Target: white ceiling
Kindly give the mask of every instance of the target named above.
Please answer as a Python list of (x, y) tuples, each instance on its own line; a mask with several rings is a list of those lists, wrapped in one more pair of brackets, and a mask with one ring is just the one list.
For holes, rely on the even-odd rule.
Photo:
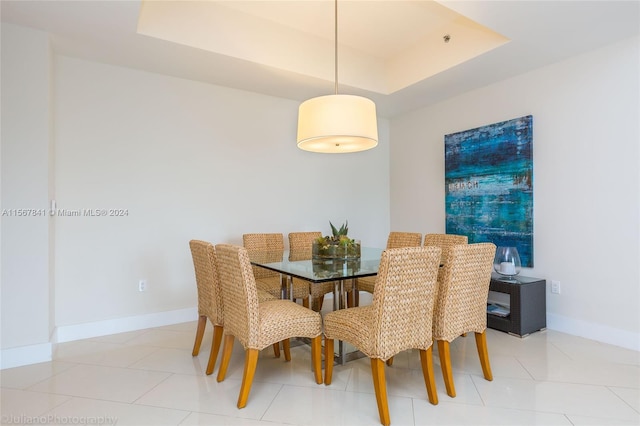
[[(329, 0), (301, 1), (223, 1), (189, 2), (181, 1), (161, 2), (143, 1), (138, 25), (138, 33), (291, 72), (328, 81), (335, 80), (335, 22), (336, 4)], [(383, 94), (391, 94), (506, 43), (508, 39), (431, 0), (414, 1), (341, 1), (338, 8), (339, 82), (343, 85)], [(444, 35), (449, 35), (449, 42), (445, 42)]]
[[(636, 0), (618, 1), (522, 1), (444, 0), (433, 6), (431, 0), (339, 0), (339, 93), (367, 96), (376, 102), (379, 115), (390, 117), (520, 74), (640, 33), (640, 2)], [(211, 34), (206, 27), (199, 27), (199, 35), (218, 48), (209, 50), (209, 45), (190, 42), (185, 39), (144, 35), (138, 32), (139, 18), (142, 33), (153, 33), (140, 16), (142, 1), (24, 1), (1, 0), (1, 20), (50, 32), (53, 49), (61, 54), (221, 85), (301, 101), (311, 97), (334, 93), (333, 2), (325, 0), (246, 1), (230, 0), (211, 2), (163, 2), (165, 6), (183, 5), (200, 10), (198, 18), (183, 16), (173, 8), (164, 14), (188, 27), (197, 28), (196, 23), (210, 22)], [(475, 46), (477, 56), (462, 63), (457, 56), (463, 42), (474, 44), (481, 36), (463, 34), (459, 21), (468, 18), (481, 28), (497, 32), (497, 48)], [(455, 15), (439, 6), (445, 6), (467, 18), (450, 18)], [(414, 53), (424, 50), (424, 55), (409, 57), (408, 52)], [(395, 71), (389, 64), (389, 58), (396, 58)], [(451, 41), (445, 44), (441, 38), (450, 33)], [(439, 65), (443, 60), (455, 64), (451, 65)], [(162, 4), (152, 1), (151, 7)]]

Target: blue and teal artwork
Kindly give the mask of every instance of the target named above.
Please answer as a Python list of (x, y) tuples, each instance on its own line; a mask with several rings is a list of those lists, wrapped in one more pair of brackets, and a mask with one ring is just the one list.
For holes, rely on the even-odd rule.
[(523, 267), (533, 267), (533, 192), (532, 115), (522, 117), (452, 134), (445, 135), (445, 177), (446, 233), (467, 235), (470, 243), (491, 242), (498, 246), (513, 246), (517, 248)]

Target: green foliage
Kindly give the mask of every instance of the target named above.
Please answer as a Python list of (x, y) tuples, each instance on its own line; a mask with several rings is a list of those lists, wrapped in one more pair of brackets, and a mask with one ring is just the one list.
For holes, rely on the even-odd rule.
[(344, 221), (346, 222), (341, 226), (339, 230), (330, 222), (330, 224), (333, 235), (334, 238), (339, 240), (341, 236), (347, 236), (348, 232), (348, 221)]
[(332, 235), (321, 236), (315, 239), (312, 250), (313, 256), (322, 259), (333, 259), (338, 258), (343, 259), (360, 257), (360, 242), (352, 239), (347, 236), (348, 232), (348, 222), (347, 221), (338, 229), (329, 221), (332, 232)]

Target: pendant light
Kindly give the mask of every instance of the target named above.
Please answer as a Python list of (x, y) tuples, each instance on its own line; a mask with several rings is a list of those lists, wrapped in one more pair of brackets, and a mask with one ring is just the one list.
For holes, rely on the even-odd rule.
[(375, 103), (369, 99), (358, 96), (338, 94), (338, 23), (337, 0), (335, 2), (335, 94), (317, 97), (304, 101), (299, 108), (298, 120), (297, 143), (299, 148), (308, 151), (323, 153), (345, 153), (362, 151), (374, 148), (378, 143), (378, 135)]

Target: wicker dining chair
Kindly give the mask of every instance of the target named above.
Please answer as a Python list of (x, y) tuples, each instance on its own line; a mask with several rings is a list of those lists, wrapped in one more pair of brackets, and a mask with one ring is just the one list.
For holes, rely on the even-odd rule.
[[(214, 332), (211, 349), (206, 371), (206, 375), (211, 375), (214, 370), (223, 334), (223, 329), (224, 311), (215, 250), (212, 243), (200, 240), (191, 240), (189, 244), (195, 271), (198, 300), (198, 323), (192, 356), (198, 356), (208, 320), (214, 325)], [(258, 294), (259, 302), (277, 299), (270, 294), (259, 290)], [(275, 356), (279, 357), (279, 345), (275, 344), (274, 349)]]
[[(314, 240), (322, 236), (321, 231), (310, 231), (308, 232), (292, 232), (288, 234), (290, 252), (289, 261), (312, 259), (312, 245)], [(333, 292), (335, 282), (318, 283), (314, 284), (297, 278), (293, 278), (293, 283), (294, 287), (305, 284), (309, 286), (309, 291), (312, 301), (311, 306), (314, 311), (320, 312), (323, 305), (325, 294)]]
[(289, 339), (293, 337), (303, 337), (311, 339), (312, 364), (316, 383), (322, 384), (321, 363), (321, 343), (322, 321), (320, 314), (288, 300), (275, 300), (258, 303), (256, 284), (247, 251), (244, 247), (224, 244), (218, 244), (216, 248), (223, 299), (225, 306), (225, 335), (222, 358), (217, 378), (218, 383), (224, 380), (231, 356), (234, 340), (238, 339), (245, 349), (245, 359), (242, 383), (237, 404), (237, 408), (244, 408), (247, 402), (257, 364), (259, 351), (282, 340), (286, 359), (291, 360)]
[(349, 342), (370, 358), (375, 393), (379, 412), (380, 422), (384, 425), (390, 425), (384, 368), (384, 361), (407, 349), (419, 349), (422, 369), (429, 400), (434, 406), (438, 403), (432, 358), (432, 325), (435, 289), (441, 251), (438, 247), (406, 247), (408, 248), (387, 249), (382, 254), (371, 305), (345, 309), (327, 313), (324, 317), (325, 353), (325, 385), (330, 385), (332, 380), (333, 363), (326, 360), (333, 358), (334, 339)]
[[(248, 233), (243, 235), (243, 245), (249, 252), (258, 251), (269, 252), (276, 255), (280, 252), (284, 253), (284, 236), (280, 233)], [(256, 283), (258, 288), (268, 292), (277, 298), (281, 298), (282, 285), (281, 276), (279, 273), (257, 266), (252, 266)], [(299, 282), (293, 286), (293, 299), (302, 299), (303, 306), (309, 307), (309, 291), (307, 283)], [(282, 261), (281, 255), (279, 259), (274, 259), (274, 261)]]
[(486, 338), (487, 319), (486, 308), (496, 246), (491, 243), (478, 243), (451, 246), (448, 260), (443, 268), (442, 277), (439, 281), (433, 321), (433, 338), (437, 343), (441, 367), (447, 392), (450, 397), (456, 396), (452, 372), (450, 354), (450, 342), (468, 332), (474, 332), (478, 354), (484, 377), (488, 381), (493, 380), (489, 359)]
[[(386, 249), (409, 247), (420, 247), (422, 240), (422, 233), (396, 232), (390, 232), (387, 241)], [(358, 291), (364, 291), (371, 293), (373, 293), (376, 279), (376, 276), (366, 277), (357, 279), (356, 287)], [(354, 305), (358, 307), (359, 301), (358, 292), (354, 296)]]
[(223, 312), (222, 297), (218, 275), (215, 249), (211, 243), (199, 240), (191, 240), (189, 244), (195, 271), (198, 299), (198, 323), (192, 356), (198, 355), (208, 319), (214, 325), (214, 333), (206, 374), (211, 375), (214, 369), (223, 333)]
[(468, 237), (464, 235), (450, 234), (441, 234), (429, 233), (424, 235), (424, 246), (436, 246), (442, 249), (441, 261), (441, 265), (447, 264), (448, 259), (450, 250), (452, 246), (462, 244), (468, 244)]

